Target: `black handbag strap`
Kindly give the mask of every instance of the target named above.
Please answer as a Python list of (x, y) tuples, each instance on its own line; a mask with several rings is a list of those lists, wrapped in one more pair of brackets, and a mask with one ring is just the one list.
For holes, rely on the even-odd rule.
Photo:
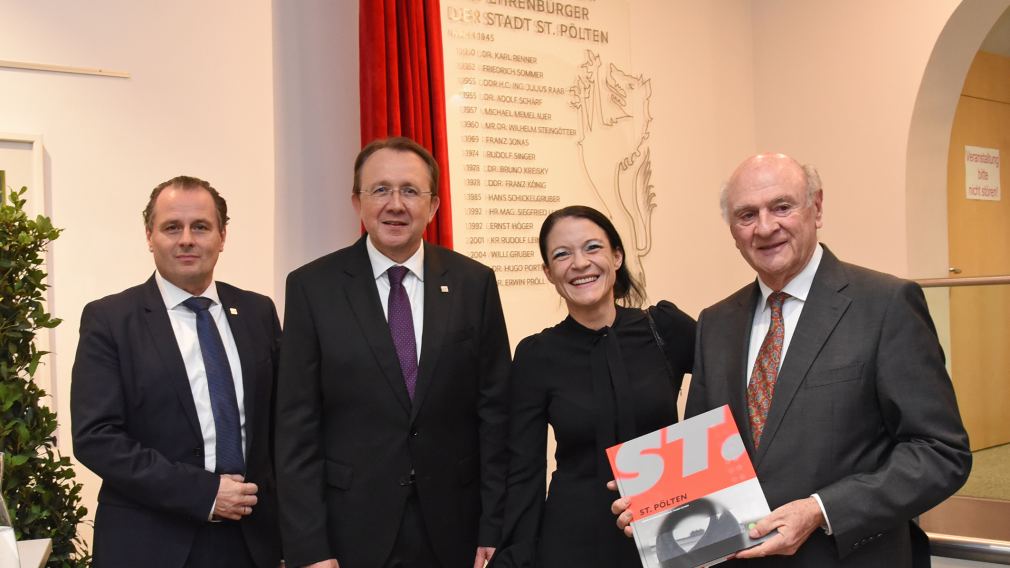
[(655, 306), (650, 306), (644, 310), (644, 311), (657, 346), (660, 351), (661, 355), (671, 381), (675, 380), (675, 376), (665, 351), (665, 342), (660, 335), (652, 313)]

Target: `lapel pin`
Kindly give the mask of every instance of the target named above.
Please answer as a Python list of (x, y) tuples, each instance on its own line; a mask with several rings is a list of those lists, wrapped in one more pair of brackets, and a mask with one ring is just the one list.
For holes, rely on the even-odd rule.
[(448, 286), (444, 285), (441, 285), (440, 288), (441, 292), (444, 293), (448, 293), (449, 291), (449, 290)]
[(237, 308), (232, 307), (230, 308), (229, 309), (229, 313), (232, 315), (238, 315), (238, 311)]

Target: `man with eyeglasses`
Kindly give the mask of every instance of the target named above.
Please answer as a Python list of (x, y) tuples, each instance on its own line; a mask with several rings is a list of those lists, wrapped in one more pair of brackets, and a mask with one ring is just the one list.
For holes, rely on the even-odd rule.
[(439, 567), (484, 566), (499, 538), (507, 462), (505, 439), (507, 427), (506, 382), (510, 361), (508, 340), (494, 272), (458, 253), (422, 241), (423, 231), (438, 210), (438, 166), (429, 152), (411, 139), (398, 137), (368, 143), (355, 160), (352, 202), (367, 233), (354, 244), (316, 260), (292, 272), (287, 280), (285, 330), (278, 387), (276, 461), (286, 562), (288, 566), (363, 567)]

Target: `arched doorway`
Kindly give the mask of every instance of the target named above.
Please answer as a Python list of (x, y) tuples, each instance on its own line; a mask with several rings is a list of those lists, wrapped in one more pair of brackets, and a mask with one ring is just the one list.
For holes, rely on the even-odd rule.
[[(946, 278), (958, 236), (947, 229), (956, 230), (964, 221), (955, 222), (956, 208), (949, 208), (948, 183), (959, 176), (963, 195), (964, 167), (955, 173), (953, 165), (963, 164), (964, 145), (972, 143), (972, 138), (952, 129), (964, 114), (959, 108), (966, 77), (984, 40), (1010, 5), (1008, 1), (965, 0), (955, 11), (939, 36), (925, 71), (912, 116), (907, 149), (906, 199), (909, 272), (920, 277)], [(1001, 411), (993, 412), (991, 401), (1005, 397), (1010, 390), (1010, 373), (996, 370), (980, 371), (977, 363), (987, 357), (976, 350), (965, 349), (966, 334), (991, 335), (992, 322), (977, 316), (995, 310), (992, 303), (980, 307), (977, 303), (993, 296), (993, 290), (946, 287), (926, 290), (945, 349), (952, 359), (960, 363), (952, 365), (952, 374), (964, 419), (975, 449), (978, 439), (996, 440), (988, 431), (981, 437), (979, 427), (1008, 429), (991, 420), (979, 418), (984, 412), (998, 418)], [(1010, 509), (1010, 503), (991, 496), (983, 498), (962, 492), (921, 518), (927, 531), (1010, 540), (1010, 532), (999, 519), (1005, 519)], [(997, 481), (998, 491), (1010, 492), (1010, 483)], [(1002, 379), (997, 389), (993, 387), (992, 380), (998, 374)], [(975, 377), (987, 374), (986, 381), (976, 381)], [(1004, 290), (995, 290), (996, 296), (1007, 292), (1007, 285)], [(974, 318), (974, 324), (966, 325), (966, 318)], [(978, 297), (965, 302), (969, 295)], [(973, 480), (981, 468), (976, 467)], [(981, 461), (976, 453), (976, 465)]]

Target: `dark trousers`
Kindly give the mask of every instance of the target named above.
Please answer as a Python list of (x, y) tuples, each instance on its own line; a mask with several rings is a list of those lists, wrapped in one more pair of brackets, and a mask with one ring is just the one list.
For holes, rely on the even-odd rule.
[(437, 568), (441, 566), (437, 559), (431, 546), (420, 510), (416, 495), (411, 495), (407, 501), (396, 540), (390, 555), (384, 564), (384, 568)]
[(209, 522), (203, 525), (195, 537), (191, 551), (185, 565), (186, 568), (255, 568), (254, 562), (248, 551), (239, 523), (234, 521), (224, 521), (220, 522)]

